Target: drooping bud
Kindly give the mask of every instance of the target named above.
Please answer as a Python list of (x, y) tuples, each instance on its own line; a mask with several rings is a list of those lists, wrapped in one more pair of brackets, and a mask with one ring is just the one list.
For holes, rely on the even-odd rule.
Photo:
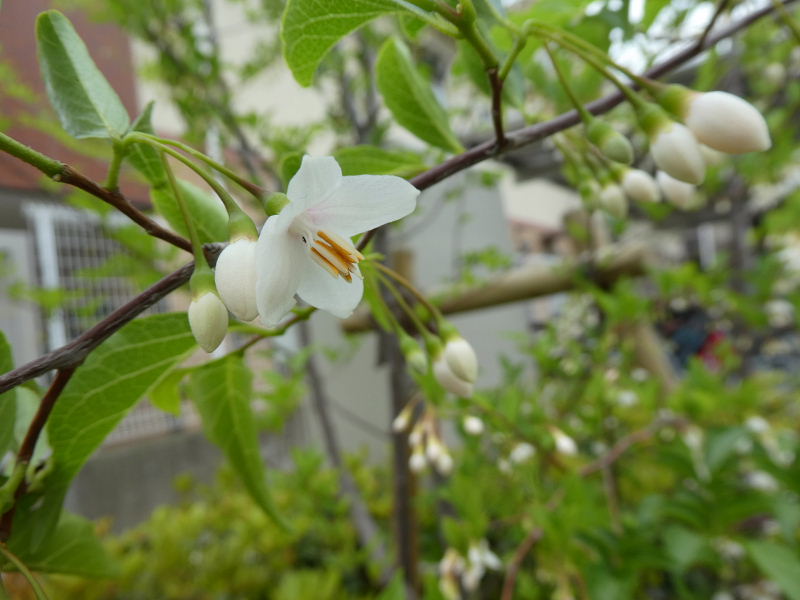
[(660, 199), (660, 195), (657, 184), (650, 174), (640, 169), (627, 169), (622, 178), (622, 185), (623, 189), (629, 198), (637, 202), (650, 203), (658, 202)]
[(419, 343), (408, 334), (402, 333), (400, 336), (400, 348), (405, 358), (407, 364), (412, 371), (419, 373), (423, 373), (427, 372), (428, 366), (428, 360)]
[(255, 257), (256, 239), (238, 238), (223, 249), (218, 258), (215, 268), (215, 281), (218, 292), (224, 303), (234, 316), (244, 321), (250, 321), (259, 316), (256, 301), (256, 276)]
[(573, 456), (577, 454), (578, 450), (575, 441), (569, 436), (557, 427), (551, 427), (551, 433), (555, 446), (556, 451), (567, 456)]
[(424, 453), (421, 447), (414, 449), (409, 459), (409, 469), (414, 473), (420, 473), (424, 471), (427, 465), (427, 461)]
[(482, 434), (485, 428), (484, 423), (480, 418), (472, 415), (469, 415), (464, 417), (462, 424), (465, 432), (471, 435), (478, 435)]
[(690, 130), (685, 126), (670, 119), (659, 106), (651, 105), (640, 116), (641, 123), (650, 140), (651, 146), (651, 153), (658, 168), (675, 178), (688, 183), (698, 184), (703, 181), (705, 174), (705, 165), (698, 142)]
[(617, 131), (608, 123), (600, 119), (593, 118), (590, 123), (586, 126), (586, 134), (589, 141), (597, 147), (604, 156), (614, 161), (625, 164), (632, 164), (634, 155), (632, 145), (626, 137)]
[(666, 200), (678, 208), (684, 210), (688, 210), (694, 207), (697, 203), (695, 199), (696, 193), (696, 187), (690, 184), (676, 179), (662, 171), (657, 172), (657, 182)]
[(607, 183), (601, 190), (598, 196), (598, 203), (601, 208), (616, 218), (624, 218), (627, 214), (628, 209), (627, 200), (621, 187), (614, 183)]
[(771, 143), (770, 135), (765, 119), (759, 111), (744, 99), (730, 93), (718, 91), (699, 94), (692, 94), (687, 105), (685, 123), (700, 142), (716, 150), (731, 154), (739, 154), (770, 149)]
[(435, 376), (440, 385), (449, 391), (459, 396), (468, 398), (472, 396), (473, 390), (473, 385), (469, 382), (457, 376), (451, 369), (443, 355), (441, 355), (434, 361), (433, 370)]
[(452, 457), (448, 451), (444, 448), (444, 452), (442, 452), (434, 463), (436, 469), (440, 475), (445, 476), (450, 475), (452, 472), (454, 464)]
[(207, 291), (192, 299), (188, 311), (188, 319), (193, 336), (202, 349), (209, 353), (215, 350), (223, 340), (227, 332), (228, 320), (227, 309), (217, 294), (212, 291)]
[(397, 415), (392, 422), (392, 432), (399, 433), (407, 430), (410, 425), (413, 414), (414, 404), (410, 401)]
[(518, 464), (526, 461), (533, 457), (536, 453), (535, 447), (526, 442), (520, 442), (513, 447), (509, 455), (510, 461)]
[(444, 349), (444, 356), (447, 363), (453, 373), (461, 379), (469, 383), (474, 383), (477, 377), (478, 361), (474, 350), (470, 344), (463, 338), (459, 335), (447, 339)]

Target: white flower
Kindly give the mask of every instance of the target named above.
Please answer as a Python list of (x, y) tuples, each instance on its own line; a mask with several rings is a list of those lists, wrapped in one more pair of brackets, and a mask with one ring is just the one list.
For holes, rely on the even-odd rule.
[(628, 209), (627, 200), (620, 186), (612, 183), (604, 186), (601, 190), (598, 196), (598, 202), (601, 208), (613, 216), (619, 218), (624, 218), (627, 214)]
[(342, 318), (350, 316), (363, 295), (363, 284), (357, 264), (363, 257), (349, 240), (352, 236), (406, 216), (414, 210), (419, 191), (401, 177), (368, 175), (343, 176), (335, 158), (304, 156), (300, 169), (288, 184), (287, 195), (290, 201), (278, 215), (269, 218), (262, 230), (256, 247), (257, 275), (256, 291), (259, 316), (266, 325), (273, 326), (295, 305), (295, 293), (308, 303)]
[(207, 291), (191, 301), (188, 311), (188, 319), (192, 333), (200, 347), (208, 353), (216, 349), (222, 341), (227, 333), (228, 319), (227, 309), (215, 292)]
[(420, 473), (425, 470), (427, 465), (427, 461), (425, 456), (421, 448), (418, 448), (413, 451), (409, 459), (409, 469), (414, 473)]
[(469, 415), (464, 417), (462, 424), (465, 432), (471, 435), (479, 435), (483, 433), (484, 429), (484, 424), (482, 420), (478, 417), (471, 415)]
[(258, 316), (258, 310), (256, 304), (256, 272), (255, 261), (256, 241), (251, 239), (239, 238), (223, 249), (219, 256), (214, 270), (216, 287), (221, 299), (234, 316), (244, 321), (251, 321)]
[(682, 124), (670, 120), (658, 130), (653, 137), (651, 148), (651, 153), (658, 168), (679, 180), (693, 184), (698, 184), (703, 181), (705, 173), (705, 163), (700, 149), (696, 139), (690, 130)]
[(748, 486), (759, 491), (768, 492), (773, 492), (778, 490), (779, 486), (778, 482), (770, 473), (763, 471), (755, 471), (748, 473), (745, 477), (745, 481)]
[(536, 451), (535, 447), (526, 442), (520, 442), (513, 447), (509, 455), (510, 461), (518, 464), (526, 461), (535, 455)]
[(464, 338), (457, 336), (447, 341), (444, 348), (444, 357), (450, 369), (456, 377), (470, 383), (474, 383), (477, 377), (477, 372), (478, 364), (476, 355), (472, 346)]
[(440, 385), (449, 391), (460, 397), (471, 397), (473, 392), (473, 384), (459, 377), (454, 373), (443, 355), (441, 355), (434, 361), (433, 370), (435, 376)]
[(693, 94), (688, 104), (685, 122), (699, 141), (713, 149), (732, 154), (767, 150), (771, 145), (770, 136), (765, 119), (756, 108), (738, 96), (723, 91), (715, 91), (701, 94)]
[(758, 434), (763, 434), (768, 432), (771, 428), (769, 422), (762, 417), (757, 415), (755, 415), (748, 418), (745, 422), (745, 427), (753, 433)]
[(627, 169), (622, 180), (622, 187), (629, 198), (638, 202), (651, 203), (660, 201), (660, 194), (655, 181), (650, 174), (640, 169)]
[(694, 185), (679, 180), (662, 171), (658, 171), (657, 176), (658, 184), (664, 196), (670, 203), (679, 208), (685, 210), (692, 208), (696, 203), (695, 195), (696, 189)]
[(446, 476), (451, 474), (453, 469), (454, 463), (453, 459), (449, 452), (445, 448), (445, 451), (440, 454), (434, 464), (436, 468), (440, 475)]

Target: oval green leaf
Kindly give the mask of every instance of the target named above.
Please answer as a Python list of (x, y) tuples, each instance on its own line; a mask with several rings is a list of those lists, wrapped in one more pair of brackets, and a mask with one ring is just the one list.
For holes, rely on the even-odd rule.
[(376, 66), (377, 84), (387, 106), (399, 124), (424, 141), (448, 151), (456, 153), (464, 150), (451, 130), (447, 114), (433, 93), (429, 83), (417, 70), (413, 63), (407, 46), (397, 38), (390, 38), (383, 46), (377, 58)]
[(120, 138), (126, 133), (130, 122), (129, 116), (119, 97), (93, 61), (85, 45), (66, 16), (56, 10), (50, 10), (38, 15), (36, 27), (39, 60), (48, 95), (66, 131), (76, 138)]

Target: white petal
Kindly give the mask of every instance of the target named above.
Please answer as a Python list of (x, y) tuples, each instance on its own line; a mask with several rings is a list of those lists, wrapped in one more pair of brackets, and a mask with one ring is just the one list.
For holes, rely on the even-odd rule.
[(656, 134), (651, 147), (651, 153), (658, 168), (673, 177), (687, 183), (696, 184), (702, 183), (705, 175), (705, 164), (697, 140), (688, 128), (676, 122), (671, 122)]
[(258, 312), (263, 323), (269, 327), (275, 326), (281, 319), (295, 304), (294, 297), (304, 270), (318, 268), (307, 258), (303, 244), (284, 231), (280, 231), (282, 224), (276, 217), (271, 217), (263, 228), (256, 246), (256, 268), (257, 272), (256, 297)]
[(363, 296), (363, 280), (355, 274), (350, 283), (340, 277), (335, 277), (314, 263), (313, 266), (304, 269), (297, 293), (306, 303), (328, 312), (340, 318), (345, 318), (351, 315)]
[(258, 315), (255, 290), (256, 280), (255, 253), (256, 241), (247, 239), (238, 239), (224, 248), (218, 258), (215, 268), (215, 281), (218, 293), (227, 307), (236, 317), (245, 321), (251, 321)]
[(311, 207), (307, 213), (318, 227), (330, 229), (341, 235), (348, 237), (401, 218), (413, 212), (416, 206), (416, 200), (420, 192), (406, 180), (395, 176), (361, 175), (343, 177), (340, 183), (322, 202)]
[(329, 156), (321, 157), (313, 157), (309, 155), (305, 155), (302, 160), (301, 166), (289, 183), (287, 189), (287, 195), (297, 210), (303, 210), (325, 199), (328, 194), (342, 182), (342, 175), (340, 167), (334, 158)]

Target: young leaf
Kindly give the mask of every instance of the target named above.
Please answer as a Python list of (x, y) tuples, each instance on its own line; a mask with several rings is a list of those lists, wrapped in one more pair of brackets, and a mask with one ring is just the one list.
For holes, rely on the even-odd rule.
[(402, 177), (411, 177), (427, 169), (421, 158), (413, 152), (387, 150), (375, 146), (362, 145), (338, 149), (334, 155), (341, 168), (344, 175), (374, 174), (379, 175), (394, 175)]
[[(0, 395), (0, 458), (2, 458), (6, 451), (12, 447), (14, 443), (14, 427), (16, 419), (16, 394), (14, 389)], [(2, 332), (0, 332), (0, 373), (5, 373), (13, 369), (13, 359), (10, 345)]]
[(150, 390), (148, 396), (149, 401), (156, 407), (165, 412), (178, 416), (181, 408), (180, 383), (187, 373), (187, 369), (178, 368), (165, 374)]
[(113, 335), (94, 351), (72, 377), (55, 406), (48, 422), (48, 431), (53, 463), (41, 507), (35, 497), (25, 496), (15, 519), (15, 537), (16, 533), (16, 519), (33, 522), (29, 543), (34, 550), (43, 541), (55, 524), (61, 511), (61, 504), (72, 479), (91, 455), (134, 405), (163, 374), (173, 368), (196, 346), (185, 313), (156, 314), (135, 320)]
[[(202, 243), (227, 240), (228, 236), (228, 216), (223, 204), (218, 198), (189, 182), (178, 179), (177, 183), (192, 216)], [(156, 209), (167, 221), (173, 229), (182, 235), (187, 236), (188, 232), (180, 209), (169, 187), (151, 188), (151, 200)]]
[(111, 578), (119, 576), (120, 568), (116, 561), (106, 553), (105, 549), (94, 533), (94, 528), (91, 522), (74, 514), (63, 512), (55, 529), (39, 547), (34, 550), (20, 543), (29, 532), (16, 526), (9, 547), (25, 565), (33, 571), (66, 574), (97, 578)]
[(279, 524), (284, 525), (274, 506), (267, 485), (264, 462), (261, 457), (258, 436), (250, 403), (252, 396), (252, 374), (245, 364), (241, 356), (232, 355), (222, 359), (211, 362), (193, 371), (190, 377), (190, 394), (201, 416), (205, 433), (212, 442), (219, 446), (243, 482), (250, 495), (263, 511)]
[(388, 107), (398, 123), (426, 142), (452, 152), (461, 152), (462, 148), (449, 126), (448, 115), (431, 90), (430, 85), (415, 68), (408, 49), (404, 43), (396, 38), (390, 38), (383, 46), (379, 53), (376, 64), (377, 85)]
[[(131, 163), (147, 180), (155, 188), (164, 187), (168, 185), (167, 175), (160, 156), (157, 150), (151, 146), (137, 143), (129, 146), (127, 157)], [(154, 133), (151, 120), (154, 103), (152, 100), (131, 126), (131, 130), (150, 134)]]
[(94, 63), (85, 45), (67, 18), (58, 11), (50, 10), (39, 14), (36, 25), (39, 60), (48, 95), (66, 131), (76, 138), (119, 138), (124, 135), (130, 123), (128, 113), (114, 90)]
[(764, 574), (777, 583), (790, 600), (800, 600), (800, 558), (791, 550), (783, 545), (766, 541), (755, 541), (747, 544), (747, 548), (755, 563)]
[(296, 80), (303, 86), (311, 85), (314, 73), (329, 50), (343, 37), (380, 15), (402, 11), (420, 14), (421, 10), (402, 0), (288, 0), (282, 19), (281, 35), (284, 57)]

